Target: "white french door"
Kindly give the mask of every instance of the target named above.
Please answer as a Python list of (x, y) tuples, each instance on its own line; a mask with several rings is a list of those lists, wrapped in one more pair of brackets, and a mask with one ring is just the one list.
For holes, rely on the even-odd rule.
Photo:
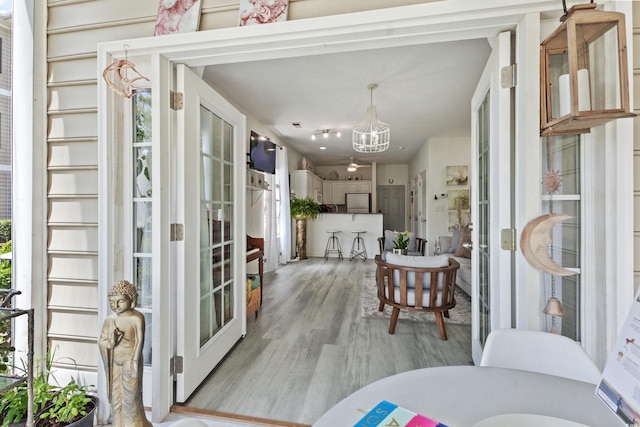
[(512, 180), (511, 139), (512, 120), (511, 115), (511, 88), (501, 88), (501, 69), (511, 66), (511, 32), (504, 32), (499, 34), (472, 99), (472, 125), (471, 172), (474, 182), (471, 188), (472, 210), (471, 215), (473, 227), (472, 232), (472, 352), (474, 363), (479, 364), (487, 335), (493, 328), (510, 327), (511, 311), (511, 284), (512, 252), (501, 248), (501, 229), (511, 229), (511, 186)]
[(176, 401), (184, 402), (195, 389), (246, 332), (245, 301), (244, 288), (246, 269), (245, 259), (246, 253), (244, 190), (244, 174), (238, 173), (237, 168), (244, 168), (246, 121), (245, 117), (186, 66), (179, 64), (176, 69), (177, 91), (184, 95), (184, 107), (177, 113), (176, 158), (176, 223), (183, 225), (183, 240), (176, 243), (176, 300), (177, 310), (176, 353), (183, 361), (183, 371), (176, 376)]

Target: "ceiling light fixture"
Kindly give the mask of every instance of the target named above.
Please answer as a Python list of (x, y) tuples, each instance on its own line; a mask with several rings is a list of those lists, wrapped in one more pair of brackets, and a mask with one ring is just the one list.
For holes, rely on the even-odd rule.
[(339, 130), (333, 129), (324, 129), (320, 130), (316, 130), (313, 135), (312, 133), (311, 139), (316, 141), (317, 136), (321, 136), (326, 139), (332, 134), (333, 134), (338, 138), (340, 138), (341, 134)]
[(352, 137), (353, 149), (358, 152), (367, 153), (378, 152), (382, 152), (388, 149), (390, 142), (390, 126), (378, 120), (376, 108), (373, 104), (373, 90), (379, 85), (372, 83), (366, 87), (371, 93), (371, 103), (367, 110), (364, 120), (359, 124), (354, 127)]
[(357, 171), (357, 167), (356, 166), (352, 164), (347, 167), (347, 171), (349, 172), (353, 172)]

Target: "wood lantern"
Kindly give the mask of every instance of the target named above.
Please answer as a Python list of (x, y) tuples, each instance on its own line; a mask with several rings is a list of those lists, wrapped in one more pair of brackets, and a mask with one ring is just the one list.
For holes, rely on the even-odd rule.
[(561, 25), (541, 43), (541, 136), (589, 133), (591, 128), (619, 118), (636, 116), (630, 112), (629, 97), (625, 18), (623, 13), (596, 10), (596, 3), (575, 5), (560, 18)]

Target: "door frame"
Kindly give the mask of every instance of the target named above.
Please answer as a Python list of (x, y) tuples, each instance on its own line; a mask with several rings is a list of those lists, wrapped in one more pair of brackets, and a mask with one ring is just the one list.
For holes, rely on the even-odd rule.
[(425, 240), (429, 241), (428, 231), (429, 229), (427, 221), (427, 214), (429, 211), (429, 198), (427, 197), (428, 179), (428, 170), (424, 169), (419, 172), (417, 180), (419, 184), (417, 189), (418, 193), (418, 199), (419, 203), (418, 208), (418, 226), (417, 235)]
[[(519, 143), (527, 147), (537, 147), (539, 136), (537, 112), (539, 107), (538, 58), (540, 13), (545, 11), (560, 17), (561, 5), (555, 0), (531, 0), (524, 4), (518, 0), (487, 0), (463, 5), (458, 2), (436, 2), (331, 16), (289, 21), (271, 25), (228, 28), (209, 31), (101, 43), (98, 47), (98, 69), (102, 70), (115, 59), (136, 58), (148, 63), (154, 96), (154, 135), (158, 136), (160, 149), (168, 153), (172, 130), (168, 88), (174, 63), (185, 63), (193, 69), (202, 66), (254, 60), (275, 59), (417, 44), (492, 37), (502, 31), (512, 29), (519, 31), (518, 25), (524, 20), (535, 32), (525, 38), (526, 48), (518, 59), (524, 66), (520, 66), (517, 105), (521, 121), (517, 122)], [(124, 262), (116, 244), (119, 237), (111, 227), (119, 218), (117, 196), (111, 188), (111, 180), (120, 174), (114, 148), (120, 134), (118, 100), (109, 90), (102, 78), (98, 78), (98, 99), (100, 242), (98, 295), (100, 299), (99, 322), (109, 313), (105, 302), (108, 286), (122, 272), (118, 268)], [(163, 323), (172, 334), (156, 333), (161, 327), (154, 325), (153, 346), (153, 375), (152, 420), (157, 423), (166, 417), (173, 401), (172, 378), (169, 374), (169, 359), (173, 353), (174, 331), (169, 316), (160, 316), (155, 313), (173, 313), (171, 301), (172, 292), (168, 285), (173, 272), (168, 259), (156, 276), (166, 282), (158, 293), (154, 293), (154, 319)], [(532, 188), (537, 185), (539, 165), (523, 163), (523, 168), (518, 170), (520, 187)], [(533, 327), (540, 310), (536, 307), (527, 309), (524, 303), (523, 325)], [(106, 402), (105, 377), (98, 372), (100, 402)], [(530, 278), (522, 276), (525, 288), (537, 286)], [(168, 227), (171, 212), (163, 206), (162, 214)], [(161, 244), (171, 245), (167, 238)], [(157, 236), (169, 235), (158, 231)]]
[[(489, 226), (487, 233), (489, 260), (488, 266), (490, 301), (489, 325), (491, 330), (499, 328), (512, 328), (512, 251), (500, 244), (500, 230), (512, 228), (512, 214), (514, 210), (512, 202), (512, 183), (499, 178), (506, 176), (514, 176), (512, 152), (512, 121), (511, 88), (501, 86), (501, 70), (513, 63), (511, 56), (511, 32), (507, 31), (497, 36), (492, 46), (493, 50), (487, 62), (471, 102), (472, 117), (471, 166), (470, 175), (473, 183), (478, 182), (478, 111), (483, 102), (489, 97), (489, 141), (489, 166), (488, 197), (490, 205), (487, 215)], [(474, 363), (479, 365), (482, 357), (483, 346), (478, 323), (480, 308), (480, 279), (479, 268), (480, 240), (479, 235), (481, 223), (477, 206), (478, 201), (479, 185), (472, 184), (471, 197), (473, 204), (471, 214), (473, 248), (472, 253), (472, 355)]]

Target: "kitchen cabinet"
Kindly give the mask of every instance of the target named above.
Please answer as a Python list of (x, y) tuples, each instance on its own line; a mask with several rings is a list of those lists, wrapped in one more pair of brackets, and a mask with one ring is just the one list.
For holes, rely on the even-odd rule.
[(292, 190), (295, 194), (295, 198), (302, 198), (311, 197), (319, 204), (323, 203), (323, 180), (308, 170), (294, 170), (292, 176)]
[(325, 204), (332, 204), (345, 205), (346, 181), (323, 181), (323, 199)]
[(346, 193), (371, 193), (371, 189), (372, 185), (370, 180), (346, 181), (337, 181), (325, 180), (323, 183), (323, 200), (325, 204), (332, 204), (343, 205), (346, 203), (345, 196)]
[(371, 189), (372, 185), (370, 180), (359, 180), (357, 181), (346, 181), (346, 193), (371, 193)]

